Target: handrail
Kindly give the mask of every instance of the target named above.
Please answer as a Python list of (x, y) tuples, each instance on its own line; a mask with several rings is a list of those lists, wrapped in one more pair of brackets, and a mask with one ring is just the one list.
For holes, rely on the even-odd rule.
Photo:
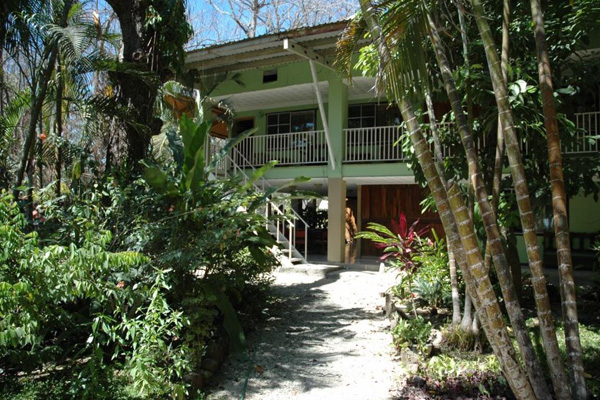
[[(246, 167), (250, 169), (255, 173), (257, 172), (256, 168), (247, 160), (245, 156), (238, 151), (234, 146), (229, 154), (226, 156), (231, 163), (234, 172), (239, 172), (244, 178), (244, 184), (250, 179), (244, 169)], [(268, 204), (265, 215), (268, 217), (269, 211), (282, 217), (287, 224), (288, 225), (289, 235), (288, 241), (290, 245), (288, 250), (289, 252), (289, 257), (292, 258), (292, 245), (295, 249), (295, 233), (296, 229), (295, 225), (295, 221), (290, 219), (284, 212), (280, 210), (278, 205), (272, 199), (267, 199)], [(304, 242), (305, 246), (304, 257), (306, 260), (308, 256), (308, 249), (307, 245), (308, 241), (308, 224), (293, 208), (289, 207), (286, 209), (291, 212), (295, 220), (301, 221), (305, 229), (305, 235)], [(262, 188), (257, 185), (255, 181), (251, 185), (258, 191), (264, 193), (266, 187), (272, 187), (262, 176), (258, 179), (262, 183)], [(234, 158), (238, 158), (244, 162), (244, 168), (237, 163)], [(279, 236), (279, 221), (277, 221), (277, 233)]]
[(328, 163), (328, 154), (326, 149), (325, 134), (324, 130), (309, 131), (266, 135), (257, 135), (248, 137), (240, 141), (235, 147), (244, 158), (252, 160), (252, 165), (264, 165), (273, 159), (277, 159), (280, 165), (290, 165), (309, 164), (313, 165), (324, 164)]
[[(255, 167), (248, 161), (246, 157), (242, 154), (234, 147), (231, 152), (235, 152), (236, 156), (243, 160), (248, 167), (249, 168), (255, 173), (257, 171)], [(296, 219), (300, 220), (304, 225), (308, 226), (309, 224), (292, 208), (290, 208), (290, 210)], [(264, 186), (271, 187), (271, 186), (268, 182), (263, 176), (258, 179), (262, 182)], [(235, 164), (233, 160), (231, 161)], [(263, 190), (264, 192), (264, 187)]]

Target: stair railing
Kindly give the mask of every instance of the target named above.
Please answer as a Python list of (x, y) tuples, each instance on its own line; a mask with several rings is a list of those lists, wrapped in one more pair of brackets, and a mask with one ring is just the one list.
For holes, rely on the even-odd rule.
[[(273, 199), (269, 198), (264, 209), (265, 216), (268, 220), (275, 215), (276, 238), (278, 242), (282, 241), (280, 234), (285, 234), (287, 229), (288, 238), (287, 239), (288, 243), (287, 250), (289, 259), (293, 258), (293, 252), (296, 247), (296, 220), (304, 225), (304, 260), (308, 259), (308, 223), (292, 208), (290, 204), (278, 204)], [(250, 180), (250, 176), (246, 172), (246, 170), (251, 170), (253, 175), (257, 172), (256, 168), (251, 164), (241, 152), (234, 147), (226, 157), (228, 165), (232, 174), (240, 176), (245, 184)], [(251, 184), (257, 191), (264, 193), (272, 186), (262, 176), (257, 180)], [(284, 209), (279, 209), (283, 205)]]

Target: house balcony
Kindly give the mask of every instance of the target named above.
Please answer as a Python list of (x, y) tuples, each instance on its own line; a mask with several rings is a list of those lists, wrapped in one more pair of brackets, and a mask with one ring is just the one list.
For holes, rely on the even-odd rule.
[[(259, 167), (273, 160), (278, 160), (277, 166), (297, 166), (326, 165), (329, 161), (329, 155), (324, 130), (313, 131), (282, 134), (252, 136), (244, 139), (238, 144), (232, 157), (238, 165), (250, 165), (254, 167)], [(343, 129), (344, 145), (342, 158), (343, 164), (406, 162), (409, 156), (402, 151), (402, 146), (398, 143), (403, 134), (403, 129), (399, 126), (380, 126), (378, 127)], [(575, 113), (575, 123), (579, 130), (572, 142), (564, 146), (563, 153), (567, 155), (581, 155), (598, 153), (600, 149), (600, 112)], [(442, 152), (444, 157), (453, 157), (457, 151), (457, 147), (443, 145)], [(480, 148), (488, 146), (485, 140), (479, 139), (475, 145)], [(442, 124), (440, 130), (447, 130), (452, 129), (452, 124)], [(527, 145), (524, 141), (522, 148), (523, 153), (527, 154), (529, 150)]]

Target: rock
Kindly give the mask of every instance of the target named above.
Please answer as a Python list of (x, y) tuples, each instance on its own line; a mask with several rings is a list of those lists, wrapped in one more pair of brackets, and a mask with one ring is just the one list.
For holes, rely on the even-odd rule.
[(407, 383), (413, 386), (421, 388), (425, 386), (426, 384), (426, 380), (419, 376), (414, 376), (407, 380)]
[(184, 380), (190, 383), (191, 386), (194, 391), (197, 391), (202, 389), (204, 385), (204, 381), (203, 376), (199, 373), (195, 372), (191, 372), (184, 377)]
[(418, 354), (407, 348), (402, 348), (400, 356), (401, 356), (401, 360), (404, 365), (407, 372), (410, 375), (416, 374), (418, 370), (419, 366), (419, 362), (420, 358)]
[(437, 329), (433, 329), (431, 330), (430, 341), (431, 343), (435, 350), (436, 349), (440, 349), (443, 340), (443, 336), (441, 332)]
[(202, 359), (201, 366), (202, 369), (215, 373), (218, 370), (220, 366), (220, 362), (217, 360), (210, 358), (206, 357)]

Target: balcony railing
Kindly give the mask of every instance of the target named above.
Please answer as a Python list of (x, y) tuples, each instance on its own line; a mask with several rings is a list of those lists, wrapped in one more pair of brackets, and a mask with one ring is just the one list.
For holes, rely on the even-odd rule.
[(328, 160), (326, 141), (324, 131), (309, 131), (284, 134), (262, 135), (248, 137), (240, 142), (236, 147), (240, 154), (242, 155), (254, 165), (263, 165), (272, 160), (277, 160), (279, 165), (301, 165), (326, 164)]
[(405, 159), (400, 145), (395, 145), (400, 138), (402, 131), (399, 126), (383, 126), (381, 127), (344, 129), (346, 144), (344, 159), (345, 163), (377, 162), (394, 161), (400, 161)]
[(565, 154), (582, 153), (592, 153), (600, 151), (600, 111), (595, 112), (577, 113), (575, 115), (575, 122), (580, 131), (576, 135), (575, 142), (571, 147), (564, 150)]
[[(328, 155), (324, 130), (283, 134), (251, 136), (241, 141), (236, 147), (237, 152), (232, 153), (233, 158), (237, 153), (253, 166), (263, 165), (272, 160), (277, 160), (279, 166), (300, 165), (309, 165), (328, 164)], [(395, 162), (406, 161), (406, 156), (402, 151), (402, 147), (398, 142), (402, 136), (403, 130), (398, 126), (384, 126), (379, 127), (344, 129), (345, 148), (343, 158), (343, 163), (366, 163)], [(579, 130), (572, 142), (563, 144), (563, 154), (583, 154), (596, 153), (600, 151), (600, 112), (575, 113), (575, 123)], [(451, 157), (461, 153), (461, 145), (453, 146), (443, 145), (442, 152), (444, 157)], [(210, 143), (210, 153), (214, 154), (222, 148), (224, 141), (214, 141)], [(484, 138), (478, 138), (475, 145), (481, 149), (485, 148), (488, 144)], [(442, 131), (454, 129), (451, 123), (439, 125)], [(217, 170), (224, 173), (228, 167), (224, 162)], [(521, 149), (524, 154), (528, 153), (528, 147), (525, 141)]]

